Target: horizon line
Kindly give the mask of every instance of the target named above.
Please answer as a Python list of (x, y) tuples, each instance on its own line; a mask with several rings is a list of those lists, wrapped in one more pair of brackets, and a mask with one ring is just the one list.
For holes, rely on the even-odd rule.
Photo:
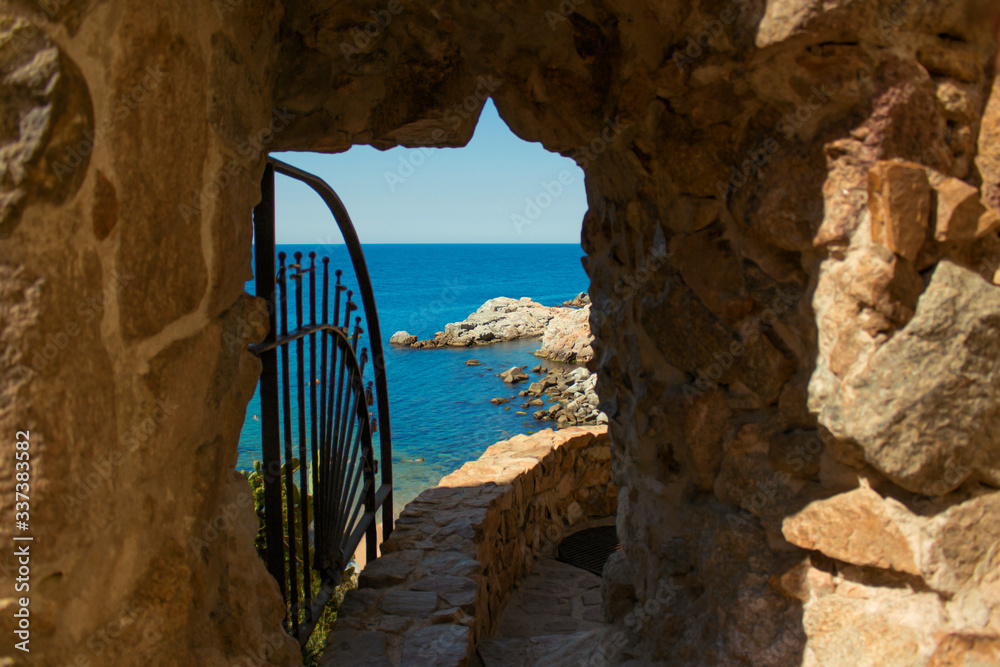
[[(541, 242), (523, 243), (501, 242), (484, 242), (466, 241), (460, 242), (438, 241), (416, 241), (412, 242), (360, 242), (364, 245), (513, 245), (573, 245), (580, 246), (580, 242)], [(346, 245), (342, 242), (332, 242), (322, 243), (303, 241), (298, 242), (292, 241), (285, 242), (276, 242), (276, 245)]]

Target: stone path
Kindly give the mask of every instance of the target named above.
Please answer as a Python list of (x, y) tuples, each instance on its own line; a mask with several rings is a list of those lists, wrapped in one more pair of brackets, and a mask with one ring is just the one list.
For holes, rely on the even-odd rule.
[(605, 626), (601, 621), (601, 578), (582, 569), (558, 561), (550, 557), (542, 557), (535, 564), (531, 572), (514, 589), (502, 615), (496, 638), (479, 642), (476, 653), (479, 667), (513, 667), (551, 664), (547, 657), (562, 652), (571, 644), (584, 643)]

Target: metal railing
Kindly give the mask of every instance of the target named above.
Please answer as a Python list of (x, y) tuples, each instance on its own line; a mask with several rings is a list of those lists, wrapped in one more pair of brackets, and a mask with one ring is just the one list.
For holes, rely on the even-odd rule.
[[(254, 261), (256, 294), (269, 303), (269, 333), (261, 343), (249, 347), (262, 361), (260, 384), (266, 559), (268, 570), (277, 580), (289, 611), (285, 628), (304, 645), (311, 634), (331, 594), (364, 537), (368, 561), (377, 558), (377, 512), (382, 509), (383, 539), (388, 538), (393, 528), (390, 419), (383, 350), (374, 296), (362, 249), (349, 215), (335, 192), (320, 178), (269, 157), (262, 181), (262, 200), (254, 210)], [(275, 254), (275, 172), (308, 184), (325, 201), (343, 236), (357, 283), (370, 348), (357, 349), (364, 332), (353, 292), (342, 282), (343, 272), (336, 269), (331, 293), (329, 257), (322, 257), (318, 266), (316, 253), (295, 253), (291, 264), (284, 252)], [(317, 272), (322, 275), (317, 318)], [(288, 310), (289, 299), (294, 300), (294, 329)], [(379, 433), (379, 455), (377, 459), (372, 434)], [(290, 355), (294, 350), (295, 373), (292, 377)], [(374, 380), (364, 381), (369, 370)]]

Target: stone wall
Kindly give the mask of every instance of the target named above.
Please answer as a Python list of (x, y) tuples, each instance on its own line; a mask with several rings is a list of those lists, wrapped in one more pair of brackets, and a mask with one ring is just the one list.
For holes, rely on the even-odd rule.
[(615, 515), (617, 492), (611, 480), (610, 450), (605, 427), (576, 427), (558, 431), (547, 430), (528, 436), (520, 436), (492, 445), (481, 457), (442, 479), (437, 487), (423, 492), (400, 513), (395, 532), (382, 546), (382, 557), (368, 564), (359, 576), (359, 589), (349, 592), (339, 610), (324, 660), (337, 664), (406, 664), (465, 665), (477, 641), (493, 634), (511, 588), (530, 570), (536, 556), (550, 553), (574, 524)]
[[(946, 512), (972, 513), (996, 493), (993, 361), (993, 280), (999, 241), (986, 209), (998, 206), (996, 45), (985, 3), (854, 1), (839, 2), (738, 0), (646, 4), (621, 2), (499, 4), (449, 3), (427, 13), (411, 4), (349, 61), (340, 49), (366, 15), (364, 2), (348, 3), (339, 17), (305, 28), (319, 11), (303, 12), (293, 44), (305, 53), (278, 93), (303, 114), (285, 138), (299, 145), (322, 138), (332, 151), (356, 142), (378, 145), (461, 145), (475, 119), (476, 99), (490, 95), (515, 134), (575, 159), (586, 171), (589, 208), (581, 236), (592, 296), (591, 323), (602, 408), (609, 417), (615, 478), (620, 490), (618, 525), (624, 551), (607, 591), (636, 605), (608, 604), (625, 637), (622, 660), (671, 664), (929, 664), (935, 652), (979, 650), (1000, 636), (1000, 616), (991, 567), (1000, 533), (988, 528), (960, 597), (933, 585), (930, 575), (901, 573), (785, 531), (810, 504), (832, 501), (846, 521), (860, 511), (835, 499), (868, 483), (878, 497), (906, 508), (899, 524), (878, 524), (886, 535), (907, 532), (923, 518), (947, 524)], [(834, 583), (807, 595), (780, 584), (817, 569)], [(886, 161), (918, 165), (929, 185), (898, 179)], [(917, 642), (904, 622), (879, 622), (878, 617), (916, 618), (925, 638)], [(914, 548), (917, 559), (936, 561), (933, 538)], [(337, 102), (313, 93), (319, 80), (338, 91)], [(663, 614), (639, 613), (669, 590)], [(327, 124), (350, 128), (331, 138)]]
[[(266, 320), (242, 288), (250, 276), (250, 208), (258, 199), (264, 149), (273, 142), (271, 93), (278, 10), (272, 3), (249, 4), (223, 18), (211, 2), (59, 2), (0, 2), (0, 420), (0, 540), (5, 546), (0, 565), (0, 663), (60, 665), (228, 665), (301, 663), (299, 648), (280, 628), (284, 610), (280, 594), (252, 546), (257, 529), (249, 487), (235, 472), (238, 436), (261, 366), (244, 348)], [(30, 531), (16, 531), (14, 521), (15, 431), (30, 431)], [(11, 534), (31, 534), (30, 591), (15, 592)], [(14, 600), (30, 597), (30, 654), (13, 648)]]
[[(615, 566), (616, 590), (639, 609), (668, 589), (672, 611), (625, 627), (635, 655), (680, 664), (779, 663), (929, 665), (969, 651), (993, 651), (1000, 633), (995, 560), (999, 533), (987, 510), (997, 496), (995, 273), (1000, 252), (989, 214), (1000, 206), (1000, 108), (992, 2), (968, 1), (768, 0), (502, 2), (345, 0), (166, 2), (15, 1), (0, 7), (0, 431), (32, 431), (33, 620), (39, 661), (104, 664), (233, 664), (267, 650), (266, 663), (294, 664), (297, 653), (280, 635), (278, 593), (252, 551), (242, 488), (233, 476), (239, 427), (259, 368), (242, 344), (259, 335), (260, 308), (243, 295), (263, 151), (465, 145), (488, 96), (516, 135), (573, 158), (586, 172), (589, 210), (582, 222), (598, 388), (608, 417), (624, 559)], [(817, 535), (810, 516), (861, 517), (888, 554), (863, 554), (848, 534)], [(0, 495), (13, 498), (13, 448), (1, 447)], [(10, 543), (14, 506), (3, 505), (0, 541)], [(0, 610), (10, 610), (12, 569), (6, 561)], [(920, 618), (921, 640), (903, 623), (882, 619)], [(974, 541), (960, 529), (981, 516)], [(0, 630), (10, 637), (11, 614), (2, 612)]]

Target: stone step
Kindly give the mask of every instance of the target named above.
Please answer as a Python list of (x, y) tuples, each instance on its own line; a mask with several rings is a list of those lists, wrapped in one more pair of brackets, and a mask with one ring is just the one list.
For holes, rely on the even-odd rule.
[(476, 649), (476, 653), (482, 667), (528, 667), (536, 665), (547, 667), (552, 664), (551, 657), (564, 652), (575, 645), (593, 638), (595, 632), (591, 630), (567, 634), (545, 635), (525, 638), (515, 637), (504, 637), (480, 641)]

